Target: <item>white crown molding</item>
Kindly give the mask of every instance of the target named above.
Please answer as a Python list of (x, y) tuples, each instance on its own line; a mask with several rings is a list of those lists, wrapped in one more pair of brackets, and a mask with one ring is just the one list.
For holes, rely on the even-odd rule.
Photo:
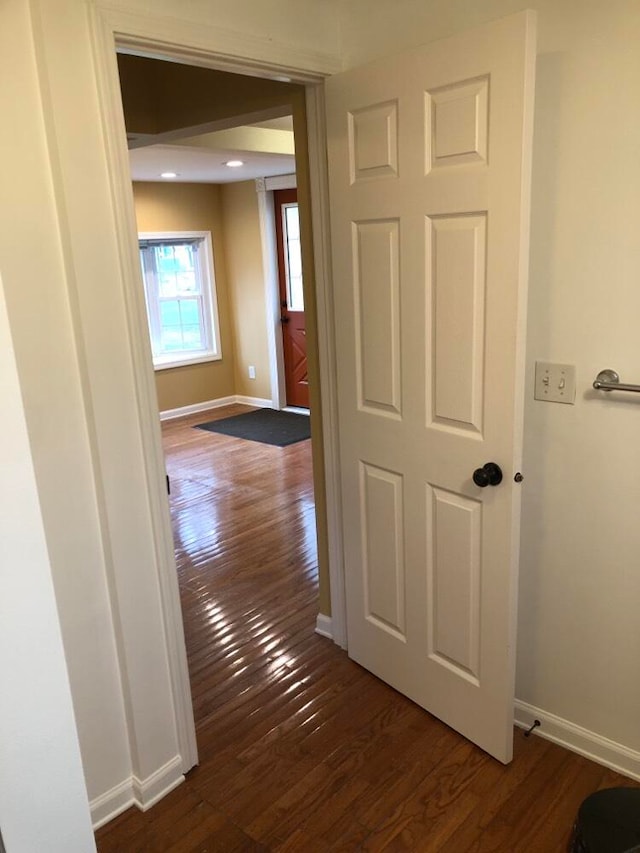
[(595, 762), (636, 780), (640, 780), (640, 753), (625, 746), (575, 724), (560, 717), (516, 699), (515, 706), (515, 723), (519, 728), (530, 729), (536, 719), (542, 724), (534, 730), (536, 735), (560, 745)]

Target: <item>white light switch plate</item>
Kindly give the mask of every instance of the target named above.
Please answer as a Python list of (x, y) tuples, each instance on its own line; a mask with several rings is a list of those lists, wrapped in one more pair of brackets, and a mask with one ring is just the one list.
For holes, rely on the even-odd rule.
[(534, 398), (538, 400), (563, 403), (572, 405), (575, 401), (575, 391), (576, 385), (574, 365), (561, 364), (545, 362), (536, 362)]

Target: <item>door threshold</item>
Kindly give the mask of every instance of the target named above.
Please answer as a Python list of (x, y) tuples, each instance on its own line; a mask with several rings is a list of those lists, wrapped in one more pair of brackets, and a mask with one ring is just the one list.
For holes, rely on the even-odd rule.
[(285, 406), (282, 411), (293, 413), (307, 415), (307, 417), (310, 413), (309, 408), (298, 407), (292, 406)]

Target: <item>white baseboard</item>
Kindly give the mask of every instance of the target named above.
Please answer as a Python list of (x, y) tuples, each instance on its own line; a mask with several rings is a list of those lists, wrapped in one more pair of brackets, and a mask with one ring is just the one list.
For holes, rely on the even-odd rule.
[(224, 406), (233, 404), (237, 402), (236, 395), (225, 397), (168, 410), (159, 412), (161, 421), (169, 420)]
[(94, 831), (110, 821), (127, 809), (135, 804), (135, 798), (133, 792), (132, 778), (129, 778), (124, 781), (102, 795), (90, 801), (90, 812)]
[(331, 617), (321, 613), (319, 613), (317, 617), (315, 631), (320, 635), (329, 639), (333, 640), (332, 622)]
[(133, 791), (136, 805), (143, 811), (147, 810), (185, 780), (182, 770), (182, 756), (177, 755), (158, 770), (142, 781), (133, 775), (132, 779)]
[(549, 740), (633, 779), (640, 780), (640, 752), (631, 749), (572, 723), (564, 719), (516, 699), (515, 706), (515, 725), (528, 730), (536, 719), (542, 724), (535, 729), (535, 734)]
[(147, 810), (184, 781), (181, 756), (176, 756), (154, 773), (142, 781), (135, 776), (131, 776), (104, 794), (90, 801), (90, 812), (94, 831), (110, 821), (129, 808), (134, 806), (143, 811)]
[(264, 408), (273, 408), (272, 400), (267, 399), (250, 397), (239, 395), (233, 395), (173, 409), (160, 411), (160, 420), (163, 421), (174, 419), (201, 412), (234, 404), (240, 404)]
[(263, 408), (273, 408), (272, 399), (248, 397), (249, 396), (236, 395), (235, 400), (236, 403), (241, 404)]

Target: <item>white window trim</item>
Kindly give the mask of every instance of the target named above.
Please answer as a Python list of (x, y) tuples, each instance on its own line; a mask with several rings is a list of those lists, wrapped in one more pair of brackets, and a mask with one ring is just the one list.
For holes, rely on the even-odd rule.
[(192, 357), (174, 358), (168, 355), (164, 356), (154, 356), (153, 365), (156, 372), (169, 369), (222, 360), (222, 352), (220, 336), (218, 303), (214, 268), (212, 237), (210, 231), (186, 231), (138, 232), (138, 241), (144, 241), (197, 240), (202, 242), (203, 250), (200, 257), (204, 267), (203, 272), (209, 283), (209, 290), (205, 300), (210, 319), (213, 339), (211, 349), (205, 352), (195, 353)]

